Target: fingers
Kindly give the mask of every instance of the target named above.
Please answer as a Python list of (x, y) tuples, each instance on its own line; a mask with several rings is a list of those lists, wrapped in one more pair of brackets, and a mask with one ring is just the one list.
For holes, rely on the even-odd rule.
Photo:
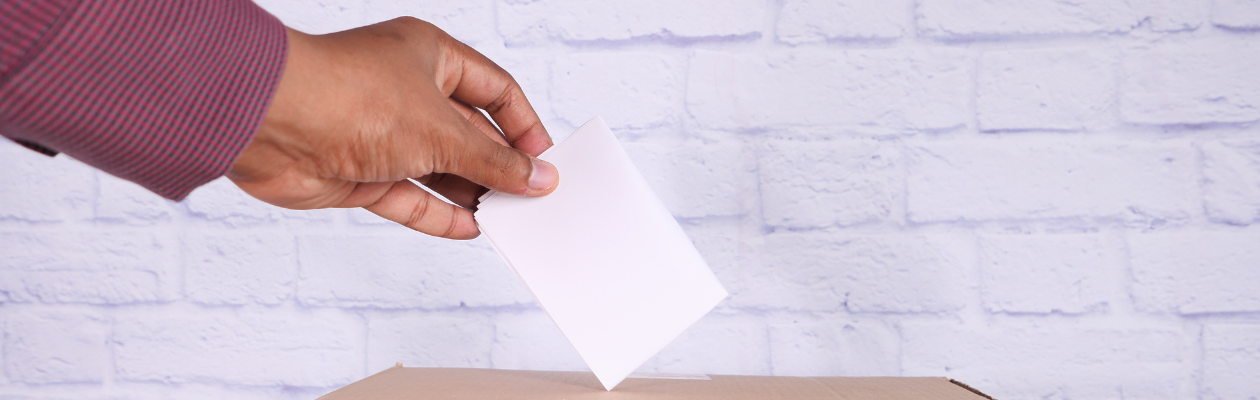
[[(460, 206), (466, 208), (472, 208), (475, 204), (477, 199), (489, 189), (454, 174), (442, 174), (430, 174), (414, 179), (419, 183), (440, 194)], [(448, 98), (450, 105), (475, 127), (491, 139), (504, 146), (510, 146), (506, 141), (503, 135), (482, 112), (469, 106), (458, 99)]]
[[(470, 133), (458, 136), (458, 140), (451, 143), (455, 147), (442, 149), (441, 153), (445, 158), (443, 165), (445, 169), (437, 172), (450, 173), (461, 176), (488, 188), (513, 194), (529, 196), (540, 196), (548, 194), (554, 190), (558, 182), (558, 172), (552, 164), (533, 157), (519, 150), (497, 143), (483, 135)], [(475, 128), (468, 126), (465, 131), (470, 131)]]
[(507, 72), (480, 53), (453, 39), (454, 53), (458, 56), (460, 65), (452, 95), (472, 106), (486, 110), (502, 130), (508, 142), (514, 147), (536, 157), (552, 145), (551, 139), (518, 83)]
[(512, 146), (506, 140), (503, 134), (481, 111), (470, 106), (458, 99), (452, 98), (448, 98), (448, 102), (467, 120), (482, 132), (492, 139), (501, 144), (507, 146)]
[(384, 218), (429, 235), (455, 239), (472, 239), (480, 234), (474, 220), (472, 212), (442, 201), (409, 181), (394, 182), (377, 200), (362, 207)]

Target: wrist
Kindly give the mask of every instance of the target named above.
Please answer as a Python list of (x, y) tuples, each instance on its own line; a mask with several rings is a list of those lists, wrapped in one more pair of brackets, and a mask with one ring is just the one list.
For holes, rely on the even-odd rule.
[(306, 80), (308, 59), (311, 52), (310, 36), (286, 27), (288, 45), (284, 67), (281, 77), (261, 124), (250, 142), (237, 158), (226, 175), (230, 179), (238, 183), (266, 180), (277, 171), (274, 164), (292, 160), (293, 157), (280, 149), (294, 145), (292, 138), (299, 130), (297, 123), (302, 106), (297, 102), (305, 95), (301, 94), (302, 81)]

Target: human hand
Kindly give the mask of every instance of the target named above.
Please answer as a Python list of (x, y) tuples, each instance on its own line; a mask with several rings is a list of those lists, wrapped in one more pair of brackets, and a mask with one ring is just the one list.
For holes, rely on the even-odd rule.
[[(479, 234), (470, 209), (487, 188), (519, 195), (542, 196), (556, 189), (559, 174), (553, 165), (534, 158), (553, 144), (515, 79), (488, 59), (429, 23), (405, 17), (342, 32), (316, 36), (290, 30), (288, 61), (277, 91), (258, 134), (238, 158), (227, 176), (246, 193), (267, 203), (291, 209), (359, 207), (428, 235), (467, 240)], [(445, 203), (407, 179), (412, 178), (463, 207)], [(503, 133), (480, 112), (486, 109)]]

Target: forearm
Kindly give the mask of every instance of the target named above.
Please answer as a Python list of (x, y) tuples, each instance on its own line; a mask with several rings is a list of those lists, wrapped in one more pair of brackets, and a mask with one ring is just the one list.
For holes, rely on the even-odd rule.
[(0, 135), (62, 152), (102, 170), (137, 183), (165, 197), (179, 201), (193, 189), (224, 174), (257, 131), (282, 72), (286, 46), (285, 31), (280, 22), (248, 0), (184, 1), (145, 0), (128, 2), (86, 0), (64, 13), (0, 80)]

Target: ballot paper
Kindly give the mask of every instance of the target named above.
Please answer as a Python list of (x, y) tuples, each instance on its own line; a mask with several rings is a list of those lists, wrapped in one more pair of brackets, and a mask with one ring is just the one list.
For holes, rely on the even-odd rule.
[(607, 390), (612, 389), (728, 295), (673, 217), (648, 186), (602, 119), (597, 117), (538, 157), (555, 165), (560, 173), (558, 188), (548, 196), (532, 198), (494, 192), (483, 197), (475, 216), (483, 233), (522, 280)]

